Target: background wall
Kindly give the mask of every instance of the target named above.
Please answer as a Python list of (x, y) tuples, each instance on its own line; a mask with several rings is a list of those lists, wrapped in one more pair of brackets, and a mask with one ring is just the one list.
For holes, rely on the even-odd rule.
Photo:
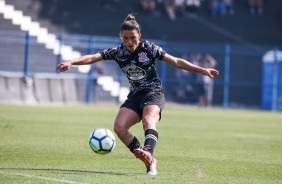
[[(266, 52), (275, 48), (281, 48), (282, 38), (281, 34), (282, 28), (281, 20), (282, 16), (281, 6), (282, 2), (269, 0), (264, 2), (264, 11), (262, 15), (250, 14), (248, 3), (242, 0), (236, 1), (234, 5), (235, 15), (212, 16), (210, 10), (210, 1), (202, 1), (201, 7), (195, 12), (186, 11), (182, 14), (177, 12), (175, 21), (170, 20), (165, 10), (163, 3), (158, 1), (156, 8), (150, 15), (142, 11), (139, 1), (110, 1), (106, 2), (85, 0), (83, 4), (75, 0), (46, 1), (40, 0), (14, 0), (5, 2), (14, 6), (15, 9), (22, 10), (23, 14), (31, 17), (33, 21), (38, 21), (42, 27), (47, 27), (48, 31), (64, 37), (63, 41), (82, 54), (92, 53), (120, 43), (118, 38), (119, 26), (128, 13), (137, 12), (136, 16), (142, 27), (143, 38), (153, 40), (158, 43), (168, 52), (176, 56), (183, 57), (199, 54), (204, 55), (208, 53), (212, 55), (217, 62), (216, 68), (220, 71), (221, 75), (214, 80), (214, 89), (212, 95), (212, 105), (222, 106), (228, 102), (228, 106), (241, 107), (261, 108), (263, 101), (262, 97), (264, 93), (263, 82), (264, 65), (262, 59)], [(0, 71), (23, 72), (25, 68), (26, 56), (26, 31), (20, 32), (20, 27), (15, 25), (0, 14), (0, 27), (1, 31), (0, 44), (1, 50)], [(184, 78), (177, 78), (177, 71), (172, 67), (159, 64), (159, 73), (163, 80), (166, 90), (168, 100), (180, 103), (198, 104), (198, 98), (197, 91), (189, 91), (189, 86), (194, 83)], [(57, 73), (54, 69), (57, 63), (61, 61), (59, 57), (47, 49), (43, 45), (36, 42), (36, 38), (31, 37), (28, 56), (29, 64), (28, 70), (30, 75), (37, 73)], [(90, 74), (95, 81), (97, 76), (111, 76), (123, 86), (128, 87), (126, 80), (113, 62), (103, 62), (103, 73)], [(89, 100), (89, 90), (86, 86), (89, 75), (86, 75), (72, 83), (76, 85), (80, 92), (74, 92), (79, 96), (75, 99), (81, 102)], [(117, 101), (112, 96), (93, 81), (95, 87), (101, 91), (97, 93), (93, 92), (91, 100), (110, 99), (109, 101)], [(89, 39), (91, 35), (108, 37), (104, 40), (95, 42), (93, 47), (89, 45)], [(79, 74), (78, 68), (73, 68), (70, 73)], [(187, 95), (178, 97), (179, 90)], [(95, 96), (95, 94), (103, 94), (108, 97)], [(225, 51), (230, 46), (230, 52)], [(229, 60), (229, 67), (225, 66)], [(179, 89), (179, 80), (181, 85), (181, 89)], [(113, 42), (105, 41), (113, 39)], [(4, 74), (3, 79), (8, 77)], [(2, 85), (8, 83), (3, 81)], [(25, 74), (20, 74), (23, 78)], [(82, 89), (86, 92), (81, 93)]]

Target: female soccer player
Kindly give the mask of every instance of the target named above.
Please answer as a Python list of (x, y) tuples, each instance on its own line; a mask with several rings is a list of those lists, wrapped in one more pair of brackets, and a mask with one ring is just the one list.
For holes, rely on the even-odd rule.
[[(151, 42), (145, 40), (141, 40), (141, 29), (133, 14), (129, 14), (121, 25), (120, 32), (120, 36), (123, 42), (122, 44), (116, 47), (105, 49), (104, 51), (91, 55), (85, 55), (78, 58), (63, 62), (57, 66), (57, 70), (63, 72), (67, 70), (73, 65), (81, 65), (92, 64), (104, 60), (115, 60), (115, 61), (126, 75), (131, 85), (127, 99), (121, 106), (114, 123), (114, 130), (120, 139), (136, 157), (143, 161), (147, 169), (147, 175), (157, 175), (157, 161), (152, 155), (158, 139), (158, 134), (156, 126), (161, 118), (161, 112), (164, 107), (165, 101), (165, 97), (163, 91), (162, 84), (156, 70), (156, 59), (164, 61), (172, 65), (177, 68), (200, 73), (208, 76), (212, 78), (220, 73), (216, 70), (211, 68), (203, 68), (195, 65), (183, 59), (172, 56), (167, 53), (160, 47)], [(145, 135), (144, 147), (142, 148), (138, 139), (128, 130), (134, 125), (142, 120), (142, 122)]]

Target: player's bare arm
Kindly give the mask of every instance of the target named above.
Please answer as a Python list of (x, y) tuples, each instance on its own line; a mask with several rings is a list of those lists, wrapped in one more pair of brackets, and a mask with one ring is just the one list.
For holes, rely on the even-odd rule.
[(189, 71), (200, 73), (204, 75), (206, 75), (212, 78), (220, 73), (216, 70), (211, 68), (203, 68), (199, 66), (193, 64), (188, 61), (184, 60), (185, 59), (178, 58), (166, 53), (163, 59), (163, 61), (164, 61), (172, 65), (177, 68), (183, 69)]
[(94, 63), (102, 60), (102, 55), (99, 53), (95, 53), (97, 54), (89, 55), (85, 55), (78, 58), (66, 61), (58, 65), (56, 68), (58, 71), (63, 72), (71, 68), (72, 65), (85, 65), (92, 64)]

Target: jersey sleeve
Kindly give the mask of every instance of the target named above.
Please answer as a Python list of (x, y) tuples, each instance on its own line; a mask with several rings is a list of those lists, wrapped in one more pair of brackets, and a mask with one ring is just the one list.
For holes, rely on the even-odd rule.
[(166, 52), (162, 49), (163, 48), (157, 45), (153, 44), (152, 45), (153, 57), (158, 58), (156, 59), (162, 60)]
[(114, 48), (109, 48), (102, 51), (100, 53), (102, 56), (103, 60), (115, 60), (115, 59), (117, 55), (117, 47), (112, 47)]

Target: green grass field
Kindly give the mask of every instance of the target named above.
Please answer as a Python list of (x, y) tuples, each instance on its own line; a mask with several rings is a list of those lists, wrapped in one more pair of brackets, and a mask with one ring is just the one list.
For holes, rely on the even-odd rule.
[[(186, 183), (243, 184), (247, 183), (258, 184), (275, 184), (282, 183), (282, 114), (269, 112), (213, 109), (202, 109), (190, 107), (179, 107), (167, 105), (162, 115), (162, 120), (158, 126), (159, 140), (154, 154), (158, 161), (158, 175), (154, 177), (145, 175), (145, 167), (141, 161), (136, 159), (118, 139), (114, 151), (107, 155), (96, 155), (90, 148), (88, 144), (88, 138), (93, 129), (100, 127), (105, 127), (113, 130), (113, 122), (119, 107), (114, 105), (72, 106), (58, 106), (54, 107), (38, 106), (18, 106), (0, 105), (0, 183), (85, 183), (117, 183), (121, 184), (130, 183)], [(132, 128), (132, 132), (143, 142), (143, 133), (141, 123)]]

